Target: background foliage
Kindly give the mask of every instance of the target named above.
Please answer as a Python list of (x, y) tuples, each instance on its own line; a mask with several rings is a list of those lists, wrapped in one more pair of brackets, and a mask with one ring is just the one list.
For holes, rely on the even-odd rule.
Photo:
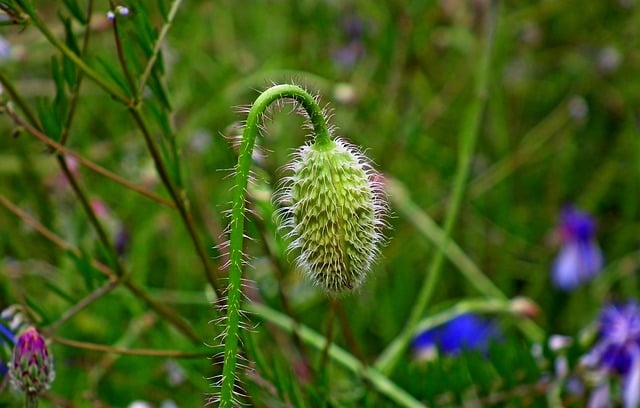
[[(294, 81), (318, 92), (332, 108), (339, 135), (362, 147), (397, 189), (391, 192), (390, 241), (368, 282), (358, 293), (341, 299), (343, 318), (335, 329), (335, 343), (371, 365), (403, 328), (437, 247), (419, 225), (425, 215), (442, 225), (451, 195), (464, 112), (475, 97), (474, 82), (488, 1), (182, 1), (172, 21), (173, 1), (122, 1), (131, 13), (116, 16), (118, 42), (107, 14), (117, 4), (70, 0), (62, 2), (32, 2), (43, 25), (93, 70), (108, 89), (87, 74), (45, 36), (34, 21), (3, 19), (0, 33), (10, 48), (1, 54), (2, 100), (14, 103), (0, 121), (0, 308), (22, 303), (32, 320), (51, 338), (58, 376), (43, 406), (125, 406), (138, 399), (157, 406), (171, 399), (179, 406), (201, 406), (213, 390), (209, 378), (221, 373), (211, 346), (222, 328), (210, 323), (219, 313), (210, 304), (215, 297), (192, 236), (205, 248), (208, 268), (224, 280), (219, 251), (232, 182), (228, 175), (237, 158), (229, 139), (238, 134), (243, 116), (232, 107), (249, 104), (269, 83)], [(591, 324), (605, 301), (637, 297), (638, 283), (640, 140), (638, 136), (640, 8), (632, 1), (501, 1), (496, 18), (487, 98), (462, 208), (452, 234), (456, 245), (507, 297), (526, 296), (540, 307), (533, 321), (542, 328), (542, 355), (531, 355), (532, 341), (517, 328), (522, 317), (499, 313), (504, 339), (485, 356), (471, 353), (424, 363), (407, 351), (388, 379), (420, 401), (431, 405), (490, 404), (514, 406), (544, 405), (556, 397), (565, 404), (584, 405), (589, 390), (571, 394), (553, 374), (554, 354), (543, 341), (551, 334), (576, 335)], [(256, 239), (245, 249), (253, 258), (247, 295), (258, 305), (248, 323), (256, 326), (244, 339), (246, 357), (256, 372), (241, 376), (251, 403), (257, 406), (394, 406), (373, 384), (335, 359), (325, 367), (313, 338), (283, 330), (286, 314), (323, 337), (330, 301), (300, 277), (276, 236), (269, 196), (291, 151), (305, 139), (302, 119), (283, 110), (274, 112), (261, 142), (268, 152), (256, 167), (260, 181), (252, 194), (251, 206), (259, 216), (249, 217), (248, 234)], [(569, 294), (550, 286), (549, 268), (558, 247), (553, 232), (560, 208), (569, 201), (596, 215), (606, 268), (594, 281)], [(76, 163), (68, 165), (92, 206), (85, 207), (64, 177), (63, 161), (29, 131), (29, 125), (87, 159), (175, 204), (162, 205)], [(465, 300), (485, 298), (448, 257), (426, 315), (431, 316)], [(10, 202), (75, 248), (60, 248), (8, 208)], [(119, 349), (177, 351), (176, 356), (144, 356), (94, 348), (101, 344)], [(109, 290), (66, 319), (65, 314), (101, 287)], [(577, 370), (582, 345), (566, 351), (571, 370)], [(16, 406), (20, 398), (3, 387), (0, 404)], [(156, 63), (149, 64), (158, 36), (166, 34)], [(157, 168), (160, 161), (176, 193), (172, 196)], [(105, 227), (106, 242), (97, 234), (90, 213)], [(115, 273), (107, 278), (91, 261), (99, 261)], [(139, 83), (149, 66), (147, 86), (137, 95)], [(86, 9), (93, 5), (86, 47)], [(175, 209), (188, 200), (188, 218)], [(149, 139), (145, 139), (138, 117), (145, 121)], [(83, 341), (83, 349), (67, 340)]]

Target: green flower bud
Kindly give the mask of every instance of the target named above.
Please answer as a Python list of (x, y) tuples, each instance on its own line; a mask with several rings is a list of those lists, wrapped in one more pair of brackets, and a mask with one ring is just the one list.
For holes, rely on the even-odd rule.
[(311, 281), (333, 294), (357, 288), (361, 285), (379, 252), (379, 247), (383, 239), (381, 231), (387, 206), (379, 175), (373, 170), (365, 156), (339, 138), (328, 142), (305, 145), (299, 149), (289, 167), (293, 174), (286, 178), (281, 196), (284, 206), (282, 213), (284, 217), (283, 226), (290, 230), (288, 236), (293, 239), (289, 249), (300, 249), (297, 264)]

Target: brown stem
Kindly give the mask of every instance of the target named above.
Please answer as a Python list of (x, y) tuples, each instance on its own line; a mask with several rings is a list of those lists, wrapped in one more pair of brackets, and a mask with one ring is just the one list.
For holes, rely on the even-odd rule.
[[(122, 68), (127, 81), (130, 88), (130, 91), (133, 95), (134, 100), (131, 105), (137, 104), (137, 95), (135, 95), (136, 87), (133, 78), (126, 62), (123, 50), (122, 43), (118, 30), (117, 19), (118, 19), (117, 15), (114, 15), (112, 22), (115, 41), (117, 52), (118, 59)], [(111, 1), (111, 8), (114, 9), (114, 5)]]
[(51, 340), (57, 343), (71, 347), (82, 349), (125, 355), (131, 355), (155, 357), (180, 358), (199, 358), (211, 356), (209, 351), (193, 352), (188, 352), (176, 350), (162, 350), (140, 349), (127, 349), (94, 343), (84, 342), (58, 337), (52, 337)]
[(361, 351), (358, 346), (357, 342), (350, 325), (345, 312), (343, 304), (338, 300), (336, 305), (336, 309), (338, 317), (342, 332), (345, 338), (349, 351), (361, 361), (365, 365), (367, 364)]
[[(169, 308), (157, 302), (153, 299), (143, 290), (129, 280), (121, 280), (114, 271), (107, 266), (93, 259), (91, 259), (91, 265), (106, 275), (112, 280), (121, 282), (135, 295), (139, 298), (158, 314), (163, 317), (187, 337), (196, 343), (200, 343), (202, 341), (195, 332), (181, 317), (177, 315)], [(59, 247), (70, 252), (79, 258), (84, 255), (76, 248), (45, 227), (32, 217), (14, 204), (0, 193), (0, 204), (6, 208), (22, 220)]]
[(191, 239), (205, 270), (205, 274), (208, 281), (215, 291), (218, 297), (222, 297), (223, 291), (219, 283), (219, 279), (215, 270), (211, 268), (210, 261), (208, 256), (199, 238), (194, 225), (193, 220), (189, 211), (184, 192), (179, 192), (173, 184), (167, 171), (166, 167), (140, 112), (137, 108), (132, 106), (130, 111), (142, 133), (155, 165), (156, 170), (176, 205), (182, 219), (187, 229)]
[(56, 151), (72, 157), (88, 168), (101, 175), (138, 193), (159, 203), (172, 208), (177, 208), (174, 202), (159, 196), (152, 192), (134, 184), (114, 173), (89, 160), (52, 139), (24, 121), (11, 109), (7, 108), (6, 112), (13, 120), (17, 124), (23, 128), (24, 130)]
[(99, 288), (91, 293), (83, 299), (78, 302), (64, 313), (61, 317), (47, 327), (46, 330), (51, 333), (55, 331), (64, 323), (94, 302), (110, 292), (119, 285), (120, 281), (116, 281), (114, 280)]
[(330, 298), (330, 305), (329, 314), (327, 320), (326, 339), (326, 343), (323, 349), (320, 365), (318, 370), (321, 374), (327, 369), (329, 353), (329, 350), (333, 341), (334, 325), (334, 319), (336, 307), (338, 300), (335, 298)]
[[(83, 77), (82, 71), (78, 71), (78, 76), (70, 97), (69, 105), (69, 109), (62, 132), (60, 140), (60, 145), (65, 145), (68, 137), (71, 125), (76, 109), (79, 98), (79, 92)], [(81, 53), (81, 57), (85, 55), (88, 48), (91, 29), (90, 29), (93, 6), (93, 0), (89, 0), (87, 7), (86, 18), (86, 22)]]

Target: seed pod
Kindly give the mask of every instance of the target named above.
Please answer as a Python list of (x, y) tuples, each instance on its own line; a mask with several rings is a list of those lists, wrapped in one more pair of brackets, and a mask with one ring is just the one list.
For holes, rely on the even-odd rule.
[(44, 339), (34, 327), (28, 327), (19, 337), (13, 352), (12, 359), (10, 363), (9, 372), (12, 383), (15, 388), (29, 395), (36, 395), (40, 394), (49, 388), (55, 376), (53, 364), (53, 360), (48, 350)]
[(378, 174), (373, 170), (365, 156), (352, 146), (339, 139), (300, 147), (289, 167), (293, 174), (286, 179), (281, 195), (283, 203), (284, 227), (290, 229), (288, 236), (292, 238), (290, 249), (300, 249), (297, 264), (311, 281), (333, 294), (358, 288), (364, 280), (379, 251), (379, 246), (383, 240), (381, 229), (384, 223), (383, 218), (386, 211), (386, 202)]

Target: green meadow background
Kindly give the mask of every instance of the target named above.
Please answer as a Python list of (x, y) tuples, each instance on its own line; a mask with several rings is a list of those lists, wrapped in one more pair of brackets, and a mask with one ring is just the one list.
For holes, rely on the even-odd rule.
[[(232, 140), (239, 135), (245, 114), (238, 112), (272, 83), (295, 82), (312, 91), (331, 111), (336, 134), (363, 148), (387, 180), (391, 211), (386, 246), (363, 288), (340, 299), (332, 339), (357, 359), (371, 365), (403, 329), (439, 247), (429, 221), (435, 220), (437, 237), (451, 208), (457, 165), (466, 157), (471, 164), (451, 237), (461, 251), (446, 256), (424, 317), (476, 300), (496, 299), (459, 271), (467, 260), (507, 298), (527, 297), (544, 351), (539, 359), (530, 353), (534, 342), (518, 328), (524, 317), (508, 312), (493, 313), (504, 334), (487, 355), (470, 353), (423, 362), (407, 349), (387, 380), (429, 406), (543, 406), (558, 400), (566, 406), (584, 406), (590, 390), (573, 393), (553, 375), (555, 354), (545, 346), (548, 335), (581, 336), (607, 301), (637, 298), (640, 236), (640, 110), (640, 6), (633, 0), (589, 1), (494, 1), (487, 0), (393, 1), (117, 1), (31, 1), (41, 21), (58, 41), (82, 50), (82, 60), (107, 83), (124, 95), (129, 86), (117, 54), (119, 45), (134, 82), (143, 73), (159, 34), (165, 37), (138, 110), (169, 178), (188, 207), (193, 231), (218, 282), (224, 287), (224, 233), (233, 183), (231, 171), (237, 159)], [(6, 108), (56, 142), (66, 131), (65, 146), (82, 157), (173, 203), (131, 109), (86, 75), (75, 89), (81, 70), (30, 21), (16, 25), (5, 18), (0, 33), (11, 49), (0, 57), (2, 83), (0, 129), (0, 309), (17, 303), (50, 340), (58, 374), (41, 407), (124, 407), (139, 399), (159, 407), (202, 407), (214, 390), (212, 378), (221, 373), (215, 296), (185, 221), (176, 209), (139, 194), (79, 163), (70, 166), (109, 241), (125, 245), (117, 260), (101, 238), (77, 191), (68, 186), (55, 153), (6, 112)], [(238, 371), (249, 406), (399, 406), (358, 370), (348, 369), (308, 339), (277, 326), (287, 315), (322, 338), (326, 334), (331, 300), (301, 277), (276, 230), (270, 197), (293, 150), (306, 140), (303, 119), (286, 106), (272, 111), (259, 142), (265, 155), (254, 164), (256, 182), (251, 192), (246, 251), (251, 258), (246, 296), (259, 307), (248, 314), (243, 353), (252, 372)], [(554, 230), (561, 208), (570, 202), (595, 216), (606, 269), (593, 281), (568, 294), (552, 288), (549, 270), (560, 244)], [(473, 155), (462, 155), (460, 138), (473, 103), (481, 107)], [(484, 100), (474, 91), (486, 38), (492, 46)], [(0, 381), (0, 406), (21, 406), (21, 395), (11, 392), (6, 380)], [(580, 373), (579, 358), (589, 346), (578, 342), (566, 354), (570, 372)], [(117, 14), (118, 42), (106, 13), (117, 4), (130, 8), (129, 16)], [(93, 261), (124, 272), (114, 287)], [(82, 17), (92, 5), (87, 46)], [(64, 242), (62, 246), (41, 233), (45, 228)], [(146, 349), (168, 352), (143, 356)]]

